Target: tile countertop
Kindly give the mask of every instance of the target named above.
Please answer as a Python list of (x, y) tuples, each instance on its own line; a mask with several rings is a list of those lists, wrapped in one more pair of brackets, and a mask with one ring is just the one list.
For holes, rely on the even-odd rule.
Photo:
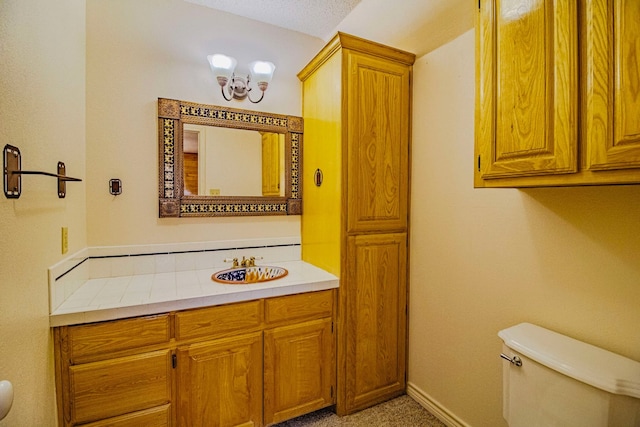
[(211, 277), (219, 268), (104, 278), (89, 279), (64, 301), (50, 316), (50, 326), (53, 327), (156, 314), (179, 310), (203, 307), (235, 302), (336, 288), (340, 285), (337, 277), (321, 269), (303, 261), (277, 262), (277, 267), (285, 267), (288, 271), (288, 275), (276, 280), (248, 285), (230, 285), (214, 282)]

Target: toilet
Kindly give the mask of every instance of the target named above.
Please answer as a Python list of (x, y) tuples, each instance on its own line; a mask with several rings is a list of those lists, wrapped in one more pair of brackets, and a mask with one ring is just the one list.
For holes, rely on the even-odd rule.
[(504, 359), (503, 372), (503, 416), (510, 427), (640, 427), (640, 363), (594, 346), (529, 323), (523, 323), (500, 331), (498, 335), (503, 341), (503, 352), (500, 356)]

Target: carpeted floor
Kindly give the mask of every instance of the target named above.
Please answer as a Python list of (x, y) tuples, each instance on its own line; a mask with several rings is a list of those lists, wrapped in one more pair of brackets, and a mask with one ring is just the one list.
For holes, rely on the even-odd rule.
[(325, 409), (278, 424), (273, 427), (332, 427), (336, 426), (347, 427), (447, 427), (443, 423), (425, 409), (408, 395), (404, 395), (395, 399), (347, 416), (339, 417), (329, 409)]

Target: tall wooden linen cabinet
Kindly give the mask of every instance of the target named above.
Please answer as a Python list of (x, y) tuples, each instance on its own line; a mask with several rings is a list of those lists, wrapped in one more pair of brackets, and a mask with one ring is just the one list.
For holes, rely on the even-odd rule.
[(340, 276), (338, 316), (337, 385), (336, 410), (341, 415), (359, 410), (404, 393), (406, 386), (407, 298), (411, 97), (412, 66), (416, 55), (339, 32), (298, 75), (303, 84), (303, 115), (305, 123), (305, 143), (302, 162), (303, 172), (302, 259)]

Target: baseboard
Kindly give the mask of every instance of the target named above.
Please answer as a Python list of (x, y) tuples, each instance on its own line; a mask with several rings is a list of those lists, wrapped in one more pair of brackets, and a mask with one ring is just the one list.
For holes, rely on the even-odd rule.
[(472, 427), (461, 420), (440, 404), (440, 403), (418, 388), (413, 383), (409, 382), (407, 384), (407, 394), (415, 400), (422, 406), (439, 419), (449, 427)]

